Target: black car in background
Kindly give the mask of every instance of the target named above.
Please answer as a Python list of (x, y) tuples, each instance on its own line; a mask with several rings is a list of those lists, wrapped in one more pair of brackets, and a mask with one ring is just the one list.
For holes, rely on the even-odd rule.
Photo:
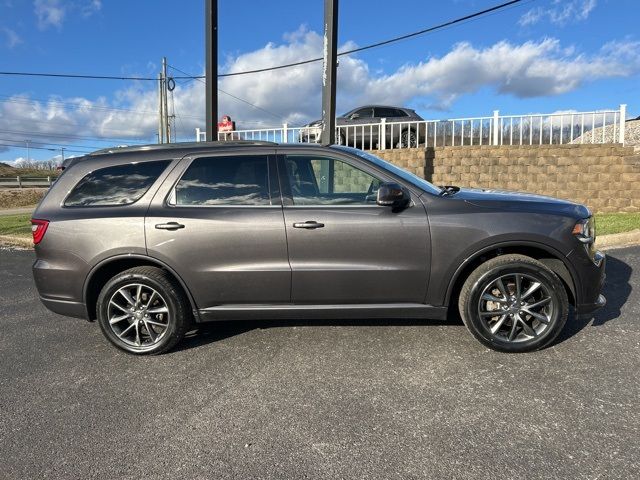
[[(375, 149), (380, 148), (383, 128), (385, 133), (385, 144), (387, 148), (392, 146), (417, 147), (419, 143), (424, 142), (424, 126), (419, 127), (418, 123), (424, 120), (412, 109), (401, 107), (374, 105), (368, 105), (356, 108), (336, 118), (337, 132), (335, 143), (367, 149)], [(319, 143), (322, 120), (317, 120), (304, 126), (300, 133), (300, 141), (306, 143)], [(381, 125), (384, 118), (385, 126)]]

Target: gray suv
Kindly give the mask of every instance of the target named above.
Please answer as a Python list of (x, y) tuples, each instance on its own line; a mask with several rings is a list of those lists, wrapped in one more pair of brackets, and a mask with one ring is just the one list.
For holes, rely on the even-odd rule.
[(348, 147), (250, 142), (221, 142), (123, 148), (94, 152), (66, 169), (37, 208), (32, 219), (36, 259), (32, 270), (42, 303), (55, 313), (97, 321), (107, 339), (119, 348), (137, 354), (161, 353), (174, 347), (194, 324), (206, 321), (252, 319), (426, 318), (443, 319), (458, 310), (469, 331), (483, 344), (499, 351), (520, 352), (541, 348), (553, 341), (565, 324), (571, 304), (578, 314), (591, 312), (606, 302), (600, 292), (604, 277), (605, 257), (594, 248), (594, 221), (587, 207), (566, 201), (529, 194), (435, 186), (368, 153)]

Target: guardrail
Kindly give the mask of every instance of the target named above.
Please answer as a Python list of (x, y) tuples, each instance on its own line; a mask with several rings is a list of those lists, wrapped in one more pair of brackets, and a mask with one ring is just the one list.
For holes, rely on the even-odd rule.
[[(336, 143), (366, 149), (386, 149), (447, 146), (500, 145), (533, 145), (578, 143), (583, 144), (619, 143), (624, 144), (625, 136), (626, 104), (621, 104), (618, 110), (517, 115), (500, 115), (498, 110), (494, 111), (492, 116), (406, 122), (384, 119), (379, 122), (362, 124), (350, 123), (336, 127)], [(282, 127), (218, 132), (218, 140), (260, 140), (281, 143), (320, 142), (320, 127), (291, 127), (283, 123)], [(206, 132), (196, 128), (196, 141), (204, 141)]]
[(55, 177), (50, 176), (44, 177), (32, 177), (16, 176), (14, 177), (0, 177), (0, 188), (31, 188), (36, 187), (49, 188), (55, 180)]

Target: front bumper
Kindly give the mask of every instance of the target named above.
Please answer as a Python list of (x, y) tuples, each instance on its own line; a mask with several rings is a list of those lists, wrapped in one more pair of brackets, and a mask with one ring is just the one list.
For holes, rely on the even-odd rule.
[(580, 302), (576, 306), (576, 313), (579, 315), (589, 314), (606, 305), (606, 297), (601, 293), (606, 276), (605, 272), (606, 268), (606, 257), (602, 252), (596, 251), (593, 259), (589, 258), (589, 262), (580, 268), (581, 286), (581, 294), (579, 297)]

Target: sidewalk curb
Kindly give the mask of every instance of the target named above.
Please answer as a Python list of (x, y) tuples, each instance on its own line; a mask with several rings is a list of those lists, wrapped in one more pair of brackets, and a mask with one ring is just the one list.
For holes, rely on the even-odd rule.
[(610, 249), (619, 248), (637, 245), (640, 245), (640, 228), (632, 231), (614, 234), (603, 235), (596, 238), (596, 247), (601, 250), (605, 251)]

